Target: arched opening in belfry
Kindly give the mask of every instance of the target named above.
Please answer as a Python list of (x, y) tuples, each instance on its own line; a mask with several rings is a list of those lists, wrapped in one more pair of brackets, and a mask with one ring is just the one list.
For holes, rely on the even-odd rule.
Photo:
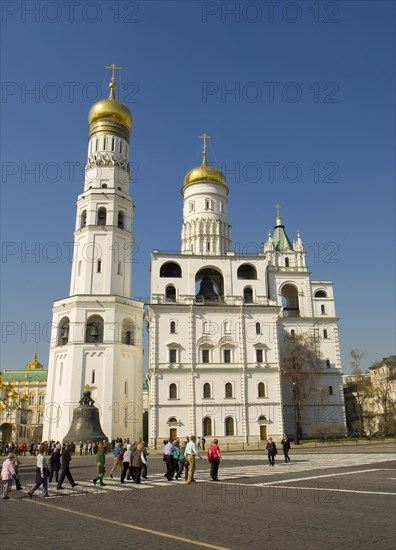
[(290, 284), (285, 284), (281, 290), (282, 301), (283, 311), (283, 317), (299, 317), (299, 307), (298, 290), (294, 285)]
[(223, 300), (224, 296), (224, 282), (222, 273), (218, 270), (214, 268), (203, 268), (197, 272), (195, 277), (196, 289), (196, 299), (197, 303), (217, 303)]

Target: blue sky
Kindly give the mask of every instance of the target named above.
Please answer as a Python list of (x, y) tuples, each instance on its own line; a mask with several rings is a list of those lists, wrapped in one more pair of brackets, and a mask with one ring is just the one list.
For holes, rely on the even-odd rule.
[(185, 173), (200, 162), (202, 148), (197, 137), (205, 131), (211, 136), (207, 158), (224, 169), (229, 183), (229, 218), (235, 250), (256, 250), (275, 223), (275, 204), (279, 202), (289, 238), (294, 239), (299, 228), (308, 253), (308, 265), (314, 280), (334, 280), (344, 372), (349, 372), (349, 351), (355, 347), (366, 353), (363, 367), (394, 352), (395, 148), (394, 124), (395, 16), (393, 2), (196, 2), (105, 2), (55, 3), (45, 2), (2, 2), (2, 14), (2, 108), (1, 301), (2, 337), (1, 369), (23, 368), (37, 348), (40, 361), (47, 365), (52, 301), (68, 295), (71, 266), (69, 252), (73, 237), (76, 198), (82, 189), (87, 147), (87, 116), (91, 103), (108, 94), (109, 73), (103, 66), (113, 63), (123, 66), (118, 91), (133, 113), (131, 160), (134, 164), (131, 191), (136, 204), (134, 224), (135, 238), (133, 296), (148, 297), (150, 251), (154, 249), (179, 250), (182, 207), (180, 191)]

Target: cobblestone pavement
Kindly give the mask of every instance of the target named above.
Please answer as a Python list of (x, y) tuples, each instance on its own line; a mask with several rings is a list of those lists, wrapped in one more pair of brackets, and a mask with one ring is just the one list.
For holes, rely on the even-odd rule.
[[(118, 478), (105, 478), (106, 487), (95, 487), (92, 482), (95, 472), (94, 457), (75, 457), (72, 462), (72, 473), (79, 486), (71, 490), (65, 481), (63, 491), (56, 491), (55, 485), (50, 485), (50, 498), (41, 498), (39, 489), (31, 500), (24, 493), (13, 490), (9, 501), (1, 501), (1, 540), (13, 540), (13, 546), (28, 546), (33, 550), (50, 548), (56, 540), (65, 548), (101, 549), (116, 544), (119, 550), (133, 545), (152, 549), (196, 548), (257, 549), (316, 549), (367, 549), (373, 547), (380, 550), (394, 550), (396, 478), (394, 447), (388, 444), (373, 452), (374, 448), (341, 450), (337, 452), (297, 450), (291, 454), (291, 463), (282, 463), (283, 455), (278, 455), (275, 467), (268, 466), (264, 453), (241, 453), (226, 455), (221, 465), (218, 484), (210, 480), (207, 460), (198, 461), (196, 484), (188, 485), (181, 480), (169, 482), (163, 477), (164, 465), (160, 457), (150, 457), (149, 479), (138, 486), (130, 482), (121, 485)], [(29, 488), (33, 480), (34, 459), (22, 459), (21, 476), (24, 488)], [(46, 544), (41, 543), (44, 532)]]

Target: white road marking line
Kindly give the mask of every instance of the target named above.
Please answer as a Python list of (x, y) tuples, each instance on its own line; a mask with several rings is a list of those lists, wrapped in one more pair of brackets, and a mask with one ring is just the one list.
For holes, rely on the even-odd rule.
[(293, 479), (273, 481), (274, 482), (267, 482), (254, 485), (259, 486), (275, 485), (285, 483), (303, 481), (317, 479), (342, 476), (347, 475), (351, 475), (370, 472), (379, 471), (383, 469), (379, 468), (372, 468), (374, 469), (369, 469), (356, 471), (356, 470), (348, 472), (341, 472), (330, 474), (318, 475), (314, 476), (302, 477)]

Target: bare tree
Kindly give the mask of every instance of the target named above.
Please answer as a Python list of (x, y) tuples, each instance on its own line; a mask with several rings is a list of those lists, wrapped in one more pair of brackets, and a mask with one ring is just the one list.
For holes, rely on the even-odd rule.
[(354, 422), (354, 429), (361, 433), (364, 432), (365, 421), (364, 406), (365, 402), (372, 396), (371, 382), (368, 376), (363, 375), (361, 367), (361, 360), (365, 357), (365, 353), (360, 352), (360, 350), (356, 348), (351, 350), (350, 354), (351, 358), (350, 362), (353, 376), (353, 381), (349, 383), (349, 389), (356, 400), (357, 413), (359, 418), (358, 423)]
[(280, 357), (280, 368), (282, 377), (286, 380), (292, 383), (295, 401), (296, 421), (296, 436), (301, 439), (303, 431), (303, 424), (304, 408), (308, 398), (315, 384), (315, 374), (322, 368), (322, 362), (320, 357), (320, 353), (317, 349), (317, 344), (315, 336), (303, 334), (298, 335), (293, 334), (291, 335), (286, 335), (286, 343)]

